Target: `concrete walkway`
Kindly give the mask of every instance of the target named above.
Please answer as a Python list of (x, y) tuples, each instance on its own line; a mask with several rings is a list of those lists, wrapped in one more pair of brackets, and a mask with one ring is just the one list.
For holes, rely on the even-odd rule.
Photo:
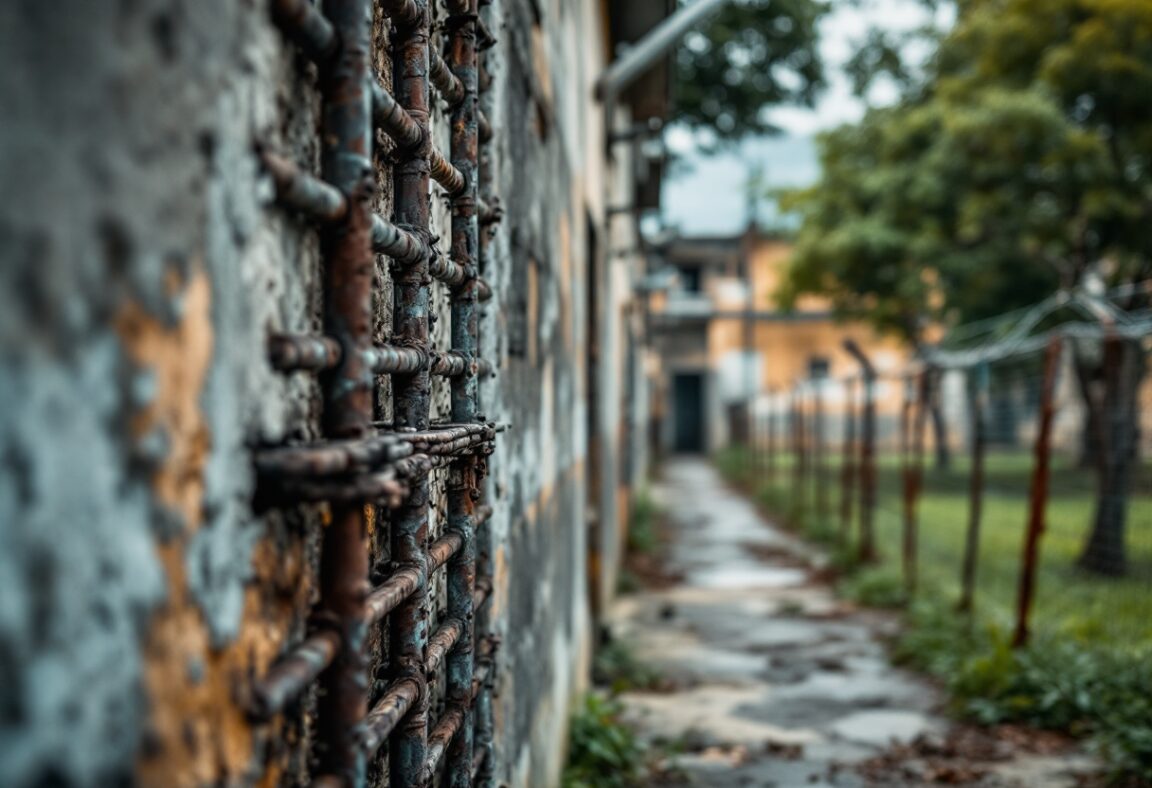
[[(880, 637), (895, 631), (896, 619), (876, 612), (857, 610), (837, 600), (826, 585), (811, 580), (810, 567), (822, 559), (812, 549), (768, 522), (703, 459), (676, 458), (668, 462), (654, 494), (673, 531), (669, 568), (683, 576), (682, 582), (666, 590), (642, 592), (622, 598), (612, 613), (613, 636), (627, 640), (638, 659), (660, 670), (676, 689), (669, 692), (630, 692), (621, 696), (628, 714), (647, 738), (675, 743), (683, 751), (674, 759), (689, 784), (708, 786), (834, 786), (927, 784), (919, 777), (878, 776), (855, 767), (901, 742), (943, 740), (951, 727), (938, 711), (942, 697), (930, 683), (889, 663)], [(1068, 768), (1083, 765), (1067, 755), (1014, 755), (995, 757), (989, 768), (976, 770), (977, 777), (945, 780), (953, 784), (1008, 786), (1075, 786)]]

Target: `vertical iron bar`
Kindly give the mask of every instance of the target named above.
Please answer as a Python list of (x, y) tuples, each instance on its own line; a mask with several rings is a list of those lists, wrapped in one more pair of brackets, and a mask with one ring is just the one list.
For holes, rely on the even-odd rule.
[(875, 391), (876, 371), (869, 359), (857, 343), (849, 339), (842, 344), (845, 350), (856, 359), (861, 368), (863, 379), (863, 400), (860, 431), (860, 527), (859, 560), (864, 563), (874, 562), (876, 558), (874, 527), (874, 517), (876, 497), (876, 476), (875, 453), (876, 429), (876, 395)]
[[(473, 593), (475, 582), (475, 511), (480, 493), (476, 455), (471, 455), (456, 464), (448, 494), (449, 528), (461, 535), (462, 546), (449, 565), (447, 577), (448, 615), (462, 622), (463, 632), (447, 659), (447, 702), (460, 708), (466, 719), (448, 747), (445, 786), (465, 788), (472, 783), (473, 739), (471, 704), (474, 667), (474, 626)], [(450, 161), (465, 178), (465, 189), (452, 199), (452, 257), (457, 263), (474, 272), (478, 261), (477, 180), (478, 152), (476, 38), (477, 0), (458, 3), (448, 21), (450, 40), (449, 66), (464, 88), (464, 96), (452, 112)], [(452, 292), (451, 315), (452, 346), (468, 359), (478, 355), (478, 327), (476, 279), (472, 276)], [(471, 373), (451, 379), (451, 406), (453, 422), (463, 424), (478, 420), (478, 388), (476, 375)]]
[(969, 380), (969, 404), (971, 433), (971, 461), (969, 495), (969, 507), (962, 572), (962, 592), (958, 607), (959, 612), (969, 613), (973, 611), (980, 541), (984, 479), (984, 463), (987, 438), (986, 434), (985, 415), (989, 381), (989, 371), (986, 363), (982, 363), (975, 368), (975, 381)]
[(1045, 354), (1044, 373), (1041, 395), (1038, 430), (1034, 446), (1034, 466), (1030, 489), (1029, 518), (1023, 548), (1018, 594), (1017, 617), (1013, 646), (1019, 648), (1027, 643), (1030, 632), (1030, 616), (1033, 602), (1040, 541), (1044, 531), (1049, 484), (1051, 432), (1055, 413), (1055, 386), (1061, 351), (1061, 340), (1059, 336), (1051, 338)]
[(847, 546), (850, 539), (856, 479), (855, 455), (856, 433), (856, 379), (852, 377), (845, 378), (844, 433), (842, 452), (840, 515), (841, 524), (840, 535), (840, 544)]
[(767, 462), (766, 473), (768, 484), (773, 496), (775, 496), (776, 466), (776, 416), (777, 398), (774, 391), (769, 392), (769, 402), (767, 418), (766, 457)]
[[(426, 761), (429, 699), (424, 664), (428, 633), (427, 559), (429, 486), (427, 474), (411, 481), (410, 496), (395, 512), (392, 524), (392, 560), (398, 569), (415, 568), (420, 578), (418, 589), (390, 615), (390, 651), (394, 679), (411, 679), (420, 687), (419, 697), (391, 738), (390, 769), (393, 786), (419, 786)], [(429, 143), (429, 12), (427, 0), (414, 0), (415, 14), (397, 21), (393, 43), (394, 95), (424, 132), (423, 145), (393, 167), (396, 222), (428, 243), (430, 239), (430, 168), (427, 155)], [(429, 319), (430, 283), (429, 260), (398, 269), (394, 275), (394, 299), (393, 334), (395, 342), (429, 351)], [(430, 372), (427, 364), (420, 372), (393, 380), (393, 408), (396, 425), (420, 430), (429, 428)]]
[(825, 437), (825, 416), (823, 383), (822, 379), (815, 379), (813, 389), (812, 444), (813, 473), (815, 488), (815, 503), (818, 521), (822, 529), (828, 518), (828, 498)]
[(901, 424), (901, 447), (903, 479), (903, 534), (902, 555), (906, 598), (910, 600), (914, 596), (918, 582), (917, 570), (918, 538), (918, 503), (922, 483), (925, 416), (927, 412), (927, 397), (929, 370), (924, 370), (914, 376), (910, 375), (906, 378), (906, 389)]
[[(341, 44), (329, 66), (322, 70), (321, 87), (324, 98), (322, 167), (325, 179), (346, 194), (348, 209), (344, 222), (324, 234), (324, 318), (326, 333), (340, 343), (340, 363), (324, 377), (324, 431), (331, 438), (363, 437), (372, 421), (372, 376), (365, 359), (372, 339), (372, 263), (370, 194), (372, 190), (370, 100), (368, 89), (371, 12), (369, 0), (328, 0), (324, 8)], [(341, 650), (321, 677), (317, 711), (317, 771), (349, 786), (363, 784), (366, 769), (357, 731), (368, 707), (365, 601), (368, 589), (369, 558), (366, 507), (359, 504), (334, 504), (330, 526), (324, 529), (320, 574), (319, 623), (334, 626), (341, 635)]]

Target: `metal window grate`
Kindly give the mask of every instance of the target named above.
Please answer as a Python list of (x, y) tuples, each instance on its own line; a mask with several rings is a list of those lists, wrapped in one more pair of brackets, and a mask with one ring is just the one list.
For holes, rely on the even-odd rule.
[[(388, 746), (388, 779), (393, 786), (490, 784), (494, 773), (491, 693), (497, 642), (484, 625), (483, 607), (491, 591), (490, 507), (482, 505), (481, 482), (500, 426), (485, 422), (478, 403), (478, 377), (493, 373), (493, 365), (479, 356), (478, 303), (492, 297), (491, 287), (479, 277), (482, 227), (500, 220), (498, 199), (480, 200), (481, 143), (491, 139), (493, 130), (477, 108), (481, 77), (478, 50), (492, 41), (479, 16), (478, 0), (447, 0), (444, 59), (433, 49), (429, 0), (376, 0), (392, 24), (392, 93), (384, 89), (371, 67), (373, 0), (325, 0), (323, 12), (306, 0), (272, 0), (272, 19), (319, 69), (322, 105), (322, 176), (315, 177), (267, 150), (262, 155), (280, 204), (318, 225), (322, 238), (324, 335), (275, 335), (269, 338), (269, 360), (281, 372), (318, 372), (323, 387), (323, 442), (263, 449), (255, 454), (259, 499), (269, 507), (326, 501), (331, 512), (321, 543), (319, 594), (307, 637), (282, 657), (254, 687), (250, 713), (259, 720), (277, 715), (319, 681), (314, 744), (315, 784), (364, 785), (370, 762)], [(372, 143), (377, 129), (393, 140), (394, 222), (372, 213)], [(391, 258), (393, 322), (390, 343), (373, 343), (373, 300), (386, 295), (373, 287), (374, 253)], [(381, 582), (371, 588), (369, 531), (377, 506), (387, 509), (390, 522), (390, 565)], [(432, 346), (433, 280), (450, 287), (451, 349), (437, 353)], [(451, 239), (448, 255), (437, 249), (431, 231), (430, 186), (434, 179), (451, 200)], [(450, 148), (446, 157), (433, 143), (430, 131), (432, 84), (451, 108)], [(371, 707), (368, 644), (375, 626), (386, 645), (383, 688)], [(374, 376), (391, 375), (393, 424), (378, 422), (373, 402)], [(432, 377), (445, 377), (450, 383), (450, 423), (432, 423)], [(432, 539), (428, 527), (434, 486), (443, 477), (447, 514), (442, 536)], [(446, 605), (435, 626), (433, 580), (442, 569)], [(430, 701), (443, 680), (440, 704)]]

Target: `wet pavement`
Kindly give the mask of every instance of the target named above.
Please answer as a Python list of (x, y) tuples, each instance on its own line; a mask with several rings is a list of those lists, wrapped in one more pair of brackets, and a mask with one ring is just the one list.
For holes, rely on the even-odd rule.
[[(886, 614), (856, 609), (836, 599), (828, 585), (811, 579), (823, 560), (819, 552), (766, 521), (746, 499), (726, 485), (705, 459), (675, 458), (667, 462), (652, 495), (662, 508), (672, 535), (667, 567), (683, 579), (669, 588), (628, 595), (616, 604), (611, 619), (612, 635), (627, 642), (636, 658), (658, 670), (673, 691), (623, 693), (621, 700), (646, 739), (673, 744), (675, 768), (688, 784), (706, 786), (835, 786), (930, 784), (916, 777), (877, 776), (854, 767), (899, 744), (943, 740), (952, 726), (940, 712), (943, 697), (925, 679), (890, 664), (882, 640), (896, 631), (896, 619)], [(1012, 754), (978, 770), (979, 777), (948, 783), (987, 786), (1076, 786), (1072, 771), (1091, 766), (1081, 755)]]

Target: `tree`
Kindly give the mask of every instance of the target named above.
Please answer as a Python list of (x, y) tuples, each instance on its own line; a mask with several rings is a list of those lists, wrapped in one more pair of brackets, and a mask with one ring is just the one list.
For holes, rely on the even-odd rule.
[(768, 106), (789, 103), (811, 106), (826, 80), (818, 51), (817, 21), (829, 10), (826, 0), (737, 0), (716, 14), (705, 29), (688, 35), (674, 57), (674, 96), (675, 120), (694, 130), (706, 130), (720, 142), (733, 142), (749, 135), (778, 132), (765, 115)]
[[(924, 79), (897, 107), (870, 112), (859, 125), (834, 131), (822, 140), (823, 181), (789, 200), (803, 218), (789, 289), (827, 292), (842, 313), (866, 317), (916, 343), (925, 320), (970, 320), (1039, 300), (1057, 286), (1078, 287), (1090, 276), (1115, 285), (1152, 277), (1152, 101), (1152, 5), (1142, 0), (962, 0), (955, 29), (942, 39)], [(1113, 439), (1109, 456), (1094, 457), (1100, 476), (1100, 501), (1111, 495), (1113, 503), (1099, 506), (1080, 564), (1106, 574), (1122, 571), (1126, 498), (1115, 494), (1130, 473), (1131, 451)], [(1106, 374), (1101, 362), (1080, 358), (1076, 367), (1088, 379), (1102, 381), (1104, 393), (1087, 399), (1090, 432), (1102, 434), (1105, 403), (1133, 403), (1145, 364), (1129, 364), (1126, 374)], [(1124, 308), (1139, 309), (1148, 304), (1143, 290), (1136, 288)], [(1136, 406), (1120, 408), (1132, 434)]]

